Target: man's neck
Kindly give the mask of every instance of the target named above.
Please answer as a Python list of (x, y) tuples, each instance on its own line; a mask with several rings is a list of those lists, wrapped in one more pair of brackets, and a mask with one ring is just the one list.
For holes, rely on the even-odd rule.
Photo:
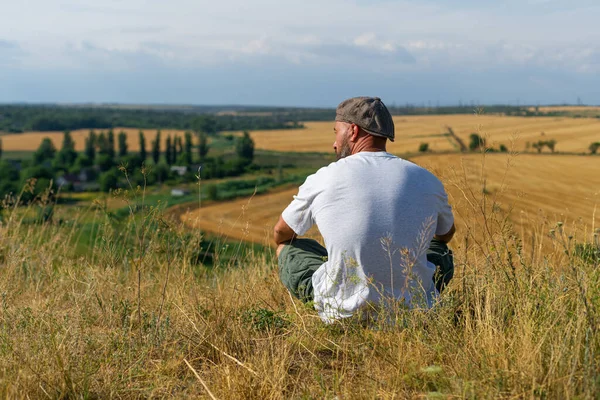
[(377, 146), (372, 143), (366, 142), (362, 142), (364, 143), (357, 143), (352, 150), (352, 154), (356, 154), (362, 152), (385, 152), (386, 150), (386, 146)]

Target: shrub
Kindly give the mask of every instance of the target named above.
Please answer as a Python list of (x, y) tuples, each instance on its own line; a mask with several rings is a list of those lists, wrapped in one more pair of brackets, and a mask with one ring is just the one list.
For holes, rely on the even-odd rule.
[(113, 189), (117, 188), (119, 180), (120, 174), (118, 170), (113, 168), (105, 172), (100, 175), (99, 180), (100, 187), (102, 191), (107, 192)]
[(485, 139), (478, 134), (473, 132), (470, 136), (469, 151), (474, 151), (479, 150), (485, 147)]
[(212, 184), (208, 185), (206, 190), (207, 196), (208, 199), (214, 201), (219, 199), (218, 190), (218, 188), (216, 184)]
[(429, 144), (427, 143), (421, 143), (419, 146), (419, 152), (427, 152), (429, 149)]

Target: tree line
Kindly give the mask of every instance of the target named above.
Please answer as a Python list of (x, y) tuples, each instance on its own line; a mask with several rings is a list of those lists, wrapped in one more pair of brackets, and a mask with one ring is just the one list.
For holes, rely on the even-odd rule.
[(58, 106), (22, 105), (0, 105), (0, 131), (12, 133), (19, 133), (29, 131), (59, 131), (83, 129), (114, 129), (118, 127), (126, 128), (196, 130), (200, 126), (207, 127), (203, 131), (210, 134), (220, 131), (233, 130), (295, 129), (303, 127), (301, 120), (324, 120), (333, 118), (331, 110), (297, 110), (293, 109), (284, 111), (277, 109), (270, 113), (268, 112), (256, 114), (199, 114), (195, 112), (186, 112), (179, 110), (108, 108), (95, 108)]
[[(0, 105), (0, 132), (19, 133), (27, 131), (58, 131), (82, 129), (113, 129), (120, 127), (126, 128), (195, 130), (198, 125), (213, 126), (215, 131), (238, 130), (290, 129), (303, 128), (302, 121), (332, 121), (335, 116), (335, 109), (331, 108), (256, 107), (234, 106), (167, 106), (157, 107), (107, 105), (103, 106), (22, 105)], [(430, 115), (471, 114), (479, 108), (486, 113), (516, 116), (551, 116), (567, 114), (556, 112), (541, 113), (535, 108), (527, 106), (494, 105), (482, 106), (460, 104), (451, 106), (399, 105), (392, 104), (387, 107), (393, 115)]]
[(148, 147), (145, 134), (140, 130), (137, 138), (139, 145), (139, 151), (130, 151), (127, 134), (123, 131), (116, 134), (113, 129), (97, 132), (91, 129), (86, 138), (83, 151), (77, 152), (71, 131), (65, 131), (60, 149), (56, 148), (51, 139), (45, 137), (30, 159), (17, 162), (2, 159), (2, 150), (0, 138), (0, 200), (10, 193), (16, 194), (27, 182), (36, 181), (35, 189), (24, 195), (25, 199), (33, 197), (50, 186), (50, 181), (55, 183), (62, 177), (66, 185), (61, 190), (73, 189), (72, 182), (76, 182), (89, 190), (100, 190), (107, 191), (122, 185), (126, 174), (130, 183), (134, 185), (184, 182), (196, 179), (194, 169), (202, 164), (202, 179), (208, 179), (239, 175), (251, 168), (254, 155), (254, 142), (247, 131), (238, 137), (228, 136), (232, 148), (228, 156), (209, 157), (208, 135), (203, 132), (185, 132), (183, 136), (169, 135), (162, 141), (163, 136), (160, 129)]

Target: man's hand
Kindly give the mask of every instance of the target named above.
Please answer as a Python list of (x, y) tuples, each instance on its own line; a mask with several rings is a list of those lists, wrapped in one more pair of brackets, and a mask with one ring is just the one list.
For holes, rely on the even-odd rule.
[(434, 238), (445, 243), (447, 243), (451, 241), (456, 230), (454, 223), (449, 231), (449, 232), (443, 235), (434, 235)]
[(296, 234), (283, 219), (281, 215), (279, 219), (274, 228), (274, 240), (277, 245), (282, 244), (291, 240), (296, 236)]

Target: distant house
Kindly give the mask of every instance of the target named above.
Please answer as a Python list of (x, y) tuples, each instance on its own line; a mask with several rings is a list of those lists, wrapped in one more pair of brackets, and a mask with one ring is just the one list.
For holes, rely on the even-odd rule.
[(175, 188), (171, 190), (171, 195), (174, 197), (181, 197), (190, 194), (190, 191), (185, 189), (177, 188)]
[(64, 186), (71, 186), (74, 188), (77, 184), (81, 183), (78, 174), (64, 174), (56, 179), (56, 183), (59, 187)]
[(100, 189), (100, 185), (96, 182), (89, 182), (89, 174), (84, 170), (77, 174), (65, 174), (59, 177), (55, 180), (56, 184), (60, 187), (64, 186), (65, 188), (70, 189), (77, 192), (90, 191), (96, 191)]
[(175, 172), (180, 176), (184, 176), (188, 171), (188, 167), (186, 166), (171, 166), (170, 169), (171, 172)]
[(84, 169), (79, 172), (78, 177), (81, 182), (88, 182), (90, 179), (89, 172)]

